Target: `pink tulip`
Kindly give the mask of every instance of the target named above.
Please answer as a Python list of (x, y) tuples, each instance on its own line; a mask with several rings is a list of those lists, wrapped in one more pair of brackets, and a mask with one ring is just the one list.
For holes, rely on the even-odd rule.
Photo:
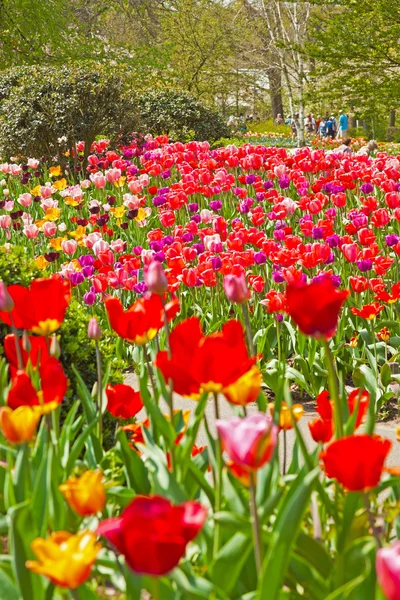
[(7, 163), (2, 163), (4, 164), (0, 164), (0, 171), (4, 174), (9, 174), (10, 172), (10, 165)]
[(14, 302), (8, 291), (6, 284), (2, 281), (0, 281), (0, 311), (10, 312), (13, 310), (14, 306)]
[(53, 187), (45, 185), (47, 186), (41, 186), (40, 189), (40, 193), (42, 198), (45, 199), (50, 198), (52, 194), (52, 188)]
[(10, 167), (10, 171), (13, 176), (17, 176), (21, 174), (22, 170), (20, 165), (15, 164), (11, 164)]
[(253, 471), (259, 469), (267, 463), (272, 458), (277, 441), (278, 428), (274, 423), (272, 417), (264, 413), (258, 412), (243, 418), (235, 417), (228, 420), (216, 420), (216, 426), (222, 442), (223, 448), (234, 463), (249, 471)]
[(18, 201), (23, 207), (27, 207), (31, 206), (33, 199), (31, 194), (27, 192), (22, 194), (18, 197)]
[(51, 237), (55, 235), (57, 231), (57, 227), (56, 223), (50, 221), (43, 223), (43, 232), (46, 237)]
[(229, 301), (233, 303), (242, 304), (249, 299), (250, 293), (246, 283), (245, 276), (244, 274), (238, 276), (231, 274), (226, 276), (225, 276), (223, 284), (225, 293)]
[(84, 238), (84, 244), (86, 248), (91, 249), (93, 248), (94, 244), (98, 241), (102, 239), (101, 234), (97, 232), (93, 232)]
[(207, 251), (215, 252), (215, 246), (221, 244), (221, 239), (219, 234), (215, 234), (211, 235), (206, 235), (203, 240), (204, 246)]
[(159, 261), (153, 261), (149, 266), (146, 272), (144, 278), (148, 289), (152, 292), (159, 295), (163, 295), (167, 291), (168, 287), (168, 281), (163, 267)]
[(121, 176), (121, 171), (122, 170), (113, 168), (106, 171), (106, 178), (108, 182), (113, 183), (119, 180)]
[(286, 173), (286, 165), (280, 164), (282, 165), (275, 166), (274, 168), (274, 172), (275, 176), (279, 179)]
[(54, 199), (50, 197), (42, 200), (40, 204), (43, 210), (45, 210), (45, 211), (51, 208), (57, 208), (58, 206), (58, 200), (54, 200)]
[(64, 240), (61, 244), (62, 250), (68, 255), (73, 255), (76, 251), (78, 245), (76, 241), (76, 240), (71, 239), (73, 240)]
[(96, 318), (92, 317), (89, 321), (88, 326), (88, 335), (89, 339), (99, 340), (102, 336), (102, 332), (100, 328), (99, 324)]
[(103, 173), (102, 172), (98, 172), (90, 175), (90, 179), (93, 183), (97, 189), (101, 189), (105, 187), (106, 183), (106, 179)]
[(387, 599), (388, 600), (400, 600), (400, 541), (396, 541), (392, 546), (381, 548), (377, 551), (376, 564), (377, 577), (379, 584)]
[(1, 215), (0, 218), (0, 228), (4, 229), (8, 229), (11, 225), (12, 221), (10, 216), (8, 215)]
[(39, 164), (39, 160), (33, 158), (29, 158), (27, 162), (28, 167), (34, 170), (35, 170), (38, 168)]
[(350, 244), (344, 244), (341, 249), (347, 261), (353, 263), (356, 261), (359, 253), (359, 249), (357, 245), (358, 244), (352, 243)]
[(207, 209), (203, 209), (200, 213), (201, 222), (204, 223), (208, 223), (212, 222), (213, 218), (213, 215), (211, 211)]
[(143, 187), (141, 183), (139, 181), (135, 180), (131, 180), (128, 184), (129, 189), (132, 194), (140, 194), (142, 191)]
[(29, 239), (34, 239), (38, 236), (39, 232), (39, 231), (38, 227), (34, 224), (31, 224), (24, 228), (24, 233), (27, 237)]
[[(9, 212), (12, 212), (14, 209), (14, 202), (13, 200), (9, 200), (5, 202), (4, 209), (5, 210)], [(5, 193), (6, 191), (5, 189), (3, 192), (4, 196), (9, 195)]]
[(100, 253), (105, 252), (109, 249), (109, 243), (102, 239), (100, 239), (94, 243), (92, 249), (97, 258)]
[(122, 252), (125, 250), (126, 246), (126, 241), (120, 240), (122, 239), (116, 239), (118, 240), (113, 240), (111, 243), (111, 247), (113, 251), (113, 252), (118, 253)]

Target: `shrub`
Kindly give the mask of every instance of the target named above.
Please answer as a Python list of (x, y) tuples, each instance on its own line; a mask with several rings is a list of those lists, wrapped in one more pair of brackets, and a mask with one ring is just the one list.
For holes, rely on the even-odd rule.
[(172, 138), (181, 141), (188, 141), (193, 139), (210, 141), (229, 136), (230, 132), (221, 115), (214, 110), (204, 105), (189, 94), (184, 92), (169, 90), (157, 90), (146, 92), (139, 97), (139, 104), (143, 130), (154, 135), (167, 134)]
[(399, 143), (400, 141), (400, 127), (394, 127), (388, 127), (386, 134), (386, 137), (387, 141), (392, 142)]
[(280, 125), (276, 124), (272, 119), (265, 121), (261, 121), (257, 123), (247, 123), (247, 127), (250, 132), (263, 134), (268, 132), (284, 134), (289, 135), (291, 134), (291, 130), (290, 126), (284, 124)]
[(137, 104), (129, 84), (130, 74), (122, 68), (109, 69), (101, 65), (85, 64), (56, 67), (33, 66), (11, 69), (0, 76), (0, 137), (3, 153), (8, 157), (12, 155), (39, 156), (43, 155), (48, 157), (60, 153), (59, 139), (65, 136), (66, 140), (64, 149), (72, 149), (77, 141), (84, 141), (86, 154), (97, 134), (103, 134), (115, 139), (122, 133), (136, 129), (138, 124)]

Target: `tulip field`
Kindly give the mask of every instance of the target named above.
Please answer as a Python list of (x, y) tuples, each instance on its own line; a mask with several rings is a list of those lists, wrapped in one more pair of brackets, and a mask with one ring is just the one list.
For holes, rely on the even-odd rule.
[[(400, 600), (400, 466), (387, 466), (392, 442), (376, 433), (377, 422), (390, 417), (395, 430), (398, 411), (400, 336), (400, 159), (380, 151), (373, 157), (306, 148), (291, 149), (249, 144), (212, 148), (208, 142), (170, 142), (166, 136), (146, 137), (116, 148), (103, 138), (88, 148), (78, 142), (73, 156), (62, 155), (50, 162), (40, 158), (16, 159), (0, 164), (0, 258), (18, 249), (37, 269), (29, 285), (21, 285), (0, 270), (0, 600), (78, 600), (187, 600)], [(62, 342), (59, 331), (74, 301), (88, 316), (86, 347), (96, 352), (96, 384), (89, 386), (87, 371), (73, 366), (78, 388), (74, 394), (60, 357)], [(124, 362), (123, 383), (113, 383), (109, 375), (116, 359)], [(100, 344), (105, 334), (114, 342), (115, 356), (104, 358)], [(300, 424), (308, 405), (316, 412), (307, 422), (308, 441)], [(128, 370), (136, 375), (137, 390), (126, 383)], [(232, 416), (220, 413), (223, 400), (229, 403)], [(288, 431), (296, 441), (286, 457)], [(191, 410), (176, 409), (183, 396)]]

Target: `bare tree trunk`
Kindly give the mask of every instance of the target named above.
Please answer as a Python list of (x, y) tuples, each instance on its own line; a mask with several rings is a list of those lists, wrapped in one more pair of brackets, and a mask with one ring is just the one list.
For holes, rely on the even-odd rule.
[(395, 109), (391, 109), (390, 111), (389, 120), (389, 127), (395, 127), (396, 123), (396, 111)]
[(270, 67), (268, 71), (269, 88), (271, 101), (272, 116), (274, 121), (279, 113), (283, 117), (282, 85), (281, 76), (281, 70), (275, 67)]

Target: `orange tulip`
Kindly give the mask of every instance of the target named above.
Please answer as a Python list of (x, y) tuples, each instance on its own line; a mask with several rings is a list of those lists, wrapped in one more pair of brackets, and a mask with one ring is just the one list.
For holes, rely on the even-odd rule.
[(7, 406), (0, 407), (0, 429), (6, 439), (11, 443), (18, 444), (22, 444), (31, 440), (35, 434), (37, 426), (41, 416), (42, 412), (39, 407), (21, 406), (14, 410)]
[(84, 530), (74, 535), (65, 531), (54, 532), (48, 539), (37, 538), (33, 541), (31, 547), (38, 560), (26, 562), (26, 567), (35, 573), (43, 575), (56, 585), (71, 589), (75, 589), (85, 582), (89, 576), (97, 555), (101, 548), (101, 544), (96, 542), (96, 535), (88, 530)]
[(59, 489), (64, 496), (67, 502), (72, 509), (81, 516), (93, 515), (102, 511), (106, 502), (106, 498), (104, 485), (102, 482), (103, 473), (99, 470), (92, 471), (88, 470), (79, 477), (71, 477), (63, 484), (59, 486)]

